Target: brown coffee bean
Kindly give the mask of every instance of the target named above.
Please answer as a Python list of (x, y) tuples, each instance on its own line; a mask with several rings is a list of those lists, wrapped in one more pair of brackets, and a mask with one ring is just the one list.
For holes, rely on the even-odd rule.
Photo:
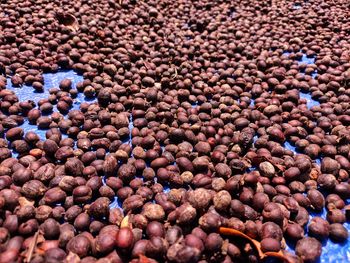
[(160, 223), (156, 221), (152, 221), (147, 225), (146, 232), (147, 236), (150, 237), (156, 236), (163, 237), (164, 237), (165, 233), (165, 231), (164, 226)]
[(204, 245), (201, 239), (193, 234), (190, 234), (186, 236), (185, 241), (186, 245), (192, 247), (196, 248), (202, 252), (204, 251)]
[(330, 238), (335, 242), (343, 242), (348, 239), (348, 231), (342, 224), (338, 223), (335, 223), (330, 225)]
[(307, 262), (313, 262), (317, 260), (321, 255), (322, 250), (322, 246), (320, 242), (316, 239), (311, 237), (305, 237), (297, 242), (295, 250), (297, 255)]
[(283, 221), (284, 217), (280, 207), (276, 204), (271, 202), (269, 203), (267, 203), (264, 207), (262, 214), (264, 218), (264, 220), (274, 222), (280, 225), (284, 222)]
[(61, 147), (56, 151), (54, 155), (57, 160), (64, 161), (68, 159), (69, 157), (73, 157), (74, 153), (73, 149), (69, 146), (65, 146)]
[(192, 222), (193, 222), (197, 215), (197, 212), (195, 208), (193, 207), (188, 203), (185, 203), (179, 207), (174, 211), (176, 215), (176, 222), (181, 225), (188, 224)]
[(15, 215), (8, 215), (5, 219), (3, 223), (3, 227), (7, 229), (8, 230), (10, 234), (14, 234), (18, 229), (19, 224), (18, 219), (19, 218)]
[[(264, 193), (256, 193), (253, 197), (252, 201), (252, 205), (254, 209), (258, 211), (262, 211), (263, 210), (265, 205), (269, 202), (269, 196)], [(234, 200), (231, 203), (231, 209), (232, 207), (232, 203)], [(237, 204), (237, 202), (233, 202), (236, 204)]]
[(65, 164), (65, 169), (66, 173), (71, 175), (74, 176), (81, 176), (83, 172), (84, 166), (82, 162), (79, 159), (75, 158), (71, 158), (67, 160)]
[(162, 238), (155, 236), (156, 237), (151, 237), (146, 248), (146, 255), (151, 257), (154, 258), (164, 258), (162, 257), (166, 254), (168, 246), (167, 241)]
[(130, 249), (132, 246), (134, 242), (134, 238), (131, 229), (127, 227), (122, 227), (118, 232), (116, 238), (116, 246), (120, 248), (121, 249)]
[(77, 205), (72, 205), (74, 206), (69, 207), (66, 211), (64, 218), (65, 220), (69, 222), (73, 222), (78, 215), (81, 214), (82, 210), (82, 208)]
[(293, 224), (288, 224), (287, 228), (286, 228), (285, 232), (287, 236), (288, 237), (292, 240), (298, 240), (303, 238), (304, 236), (304, 229), (298, 224), (297, 224), (291, 223)]
[(59, 88), (65, 91), (68, 91), (72, 86), (72, 81), (69, 79), (63, 79), (59, 84)]
[(47, 204), (51, 205), (52, 204), (64, 202), (67, 196), (65, 192), (63, 191), (58, 187), (54, 187), (46, 191), (46, 192), (43, 197), (43, 201)]
[(327, 212), (327, 221), (331, 223), (341, 223), (341, 224), (345, 222), (346, 220), (345, 214), (340, 210), (338, 209), (333, 209)]
[(76, 254), (81, 258), (87, 256), (91, 248), (91, 244), (89, 239), (83, 235), (78, 235), (69, 240), (68, 244), (67, 245), (67, 251), (72, 252)]
[(31, 170), (30, 169), (26, 169), (22, 168), (24, 169), (19, 169), (15, 172), (12, 175), (12, 179), (16, 184), (21, 185), (22, 185), (32, 179), (33, 179), (33, 175)]
[[(216, 234), (220, 226), (231, 227), (261, 241), (264, 251), (277, 251), (283, 237), (298, 241), (296, 258), (284, 252), (290, 261), (316, 261), (320, 254), (321, 245), (303, 236), (303, 227), (309, 223), (309, 208), (320, 212), (327, 205), (327, 219), (331, 224), (343, 223), (350, 213), (344, 202), (350, 197), (349, 175), (350, 169), (348, 141), (350, 119), (348, 110), (350, 72), (344, 45), (347, 39), (345, 32), (348, 7), (346, 1), (329, 2), (324, 5), (309, 1), (306, 7), (317, 10), (317, 16), (306, 14), (304, 3), (280, 9), (263, 1), (253, 1), (254, 8), (240, 7), (243, 2), (236, 3), (234, 7), (224, 1), (216, 3), (177, 3), (154, 3), (149, 6), (133, 1), (91, 1), (78, 12), (81, 3), (56, 9), (45, 1), (36, 1), (34, 5), (15, 0), (1, 4), (6, 13), (0, 22), (4, 32), (0, 44), (0, 105), (0, 209), (3, 215), (0, 219), (0, 225), (10, 227), (17, 243), (15, 251), (8, 250), (11, 239), (0, 248), (0, 262), (14, 262), (22, 259), (39, 225), (46, 241), (36, 244), (41, 253), (32, 253), (31, 262), (142, 262), (147, 257), (149, 262), (258, 262), (259, 258), (251, 247), (229, 242)], [(121, 249), (113, 243), (122, 221), (124, 227), (127, 217), (132, 225), (133, 243)], [(54, 75), (62, 70), (72, 70), (81, 75), (82, 81), (76, 84), (70, 77), (58, 78), (59, 83), (46, 90), (46, 73)], [(45, 128), (45, 138), (40, 138), (43, 131), (27, 132), (26, 121), (40, 130)], [(74, 224), (61, 226), (59, 236), (52, 234), (47, 224), (56, 232), (57, 224), (53, 222)], [(334, 227), (340, 241), (347, 237), (342, 228)], [(114, 199), (122, 204), (123, 209), (109, 207)], [(311, 220), (309, 234), (319, 232)], [(256, 35), (250, 33), (252, 27), (259, 28)], [(142, 239), (142, 230), (146, 231), (148, 240)], [(164, 238), (172, 226), (174, 233)], [(288, 143), (296, 147), (296, 152), (289, 149)], [(316, 101), (320, 104), (310, 107), (310, 101)], [(7, 85), (8, 79), (19, 89)], [(38, 101), (36, 92), (44, 92)], [(27, 235), (25, 240), (15, 235)], [(310, 63), (302, 63), (307, 58)]]
[(214, 196), (213, 201), (215, 208), (219, 211), (227, 211), (228, 208), (231, 204), (231, 196), (228, 191), (224, 190), (223, 190), (219, 192)]
[(57, 248), (50, 248), (52, 249), (48, 249), (45, 253), (45, 260), (48, 261), (63, 261), (66, 257), (67, 255), (63, 249)]
[(79, 231), (83, 231), (89, 229), (90, 221), (90, 216), (86, 213), (80, 213), (74, 220), (74, 224), (73, 224), (75, 228)]
[(344, 199), (346, 199), (350, 197), (350, 186), (346, 183), (342, 183), (344, 182), (337, 184), (334, 189), (334, 193), (337, 194)]
[(182, 236), (182, 230), (181, 228), (177, 226), (172, 226), (174, 227), (170, 227), (167, 231), (165, 237), (167, 241), (170, 245), (172, 245), (178, 241)]
[(316, 217), (312, 218), (310, 223), (308, 226), (308, 230), (310, 235), (320, 240), (327, 238), (329, 234), (329, 223), (325, 220), (319, 217)]
[(199, 218), (199, 226), (205, 230), (215, 230), (221, 226), (221, 222), (220, 217), (216, 214), (208, 212)]
[(111, 252), (114, 248), (117, 241), (117, 236), (116, 236), (111, 233), (102, 233), (97, 236), (95, 241), (96, 251), (102, 254), (107, 254)]
[(272, 238), (265, 238), (261, 240), (261, 248), (263, 252), (267, 252), (269, 251), (276, 252), (280, 251), (281, 248), (280, 241), (277, 240)]
[(45, 183), (46, 182), (50, 181), (55, 176), (54, 172), (55, 165), (51, 163), (48, 163), (39, 168), (33, 175), (34, 179)]
[(331, 174), (322, 174), (318, 176), (317, 181), (318, 184), (321, 188), (326, 189), (330, 189), (328, 190), (334, 189), (337, 183), (337, 180), (335, 176)]
[(3, 244), (7, 241), (10, 237), (8, 229), (7, 229), (3, 227), (1, 227), (0, 230), (0, 243)]
[(119, 168), (118, 173), (118, 177), (125, 182), (127, 182), (133, 179), (136, 174), (136, 168), (133, 166), (128, 164), (124, 164)]
[(169, 164), (168, 160), (164, 157), (160, 157), (155, 159), (151, 162), (151, 165), (150, 163), (151, 168), (156, 169), (160, 169), (158, 168), (164, 167)]
[(336, 175), (340, 168), (340, 164), (335, 160), (329, 157), (326, 157), (322, 159), (321, 166), (321, 170), (323, 173)]
[(210, 233), (207, 237), (205, 241), (205, 248), (210, 252), (215, 252), (222, 248), (221, 247), (223, 242), (223, 241), (222, 237), (219, 234), (215, 233)]
[(148, 203), (144, 205), (142, 211), (142, 215), (144, 215), (148, 220), (153, 221), (160, 221), (164, 219), (165, 215), (164, 209), (163, 209), (161, 205)]
[(144, 199), (139, 195), (132, 195), (124, 200), (123, 205), (123, 210), (126, 211), (131, 211), (139, 209), (143, 206), (144, 202)]
[(47, 219), (46, 219), (40, 227), (46, 239), (57, 239), (60, 233), (60, 227), (59, 223), (55, 220), (51, 218)]
[(325, 199), (321, 193), (318, 190), (312, 189), (307, 192), (307, 196), (309, 199), (313, 208), (316, 210), (322, 210), (325, 205)]
[[(193, 191), (189, 191), (187, 194), (187, 198), (190, 204), (196, 209), (202, 210), (206, 209), (209, 205), (211, 201), (212, 197), (208, 190), (207, 190), (203, 188), (198, 188)], [(179, 197), (182, 198), (182, 196)]]
[(24, 196), (29, 197), (27, 198), (35, 199), (45, 194), (45, 193), (47, 189), (43, 183), (37, 180), (30, 180), (23, 185), (21, 191)]
[(92, 190), (90, 187), (81, 185), (82, 186), (79, 186), (75, 187), (72, 193), (73, 193), (74, 202), (77, 203), (85, 203), (91, 200), (92, 196)]
[(281, 228), (276, 224), (272, 222), (267, 222), (262, 225), (262, 226), (259, 234), (261, 238), (261, 239), (268, 238), (272, 238), (281, 241), (283, 236)]
[(185, 172), (185, 171), (192, 172), (194, 171), (194, 168), (192, 163), (188, 158), (184, 157), (180, 157), (176, 159), (176, 162), (180, 170), (180, 171)]
[(109, 213), (109, 207), (110, 201), (108, 198), (104, 197), (99, 197), (101, 198), (96, 199), (90, 206), (88, 210), (89, 214), (94, 217), (94, 218), (99, 219), (106, 217), (108, 217)]
[(268, 177), (272, 178), (271, 177), (275, 176), (276, 171), (275, 170), (274, 166), (269, 162), (266, 161), (259, 164), (259, 169), (262, 175)]
[(6, 139), (10, 141), (19, 140), (21, 140), (24, 134), (24, 132), (22, 128), (17, 127), (9, 129), (6, 133)]

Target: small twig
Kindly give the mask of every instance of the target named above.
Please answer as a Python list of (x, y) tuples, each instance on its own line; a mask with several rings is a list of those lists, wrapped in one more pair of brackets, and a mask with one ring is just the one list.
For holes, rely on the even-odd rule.
[(24, 258), (24, 262), (30, 262), (34, 252), (35, 248), (37, 244), (39, 233), (39, 231), (37, 231), (34, 236), (28, 249), (28, 252), (25, 259)]

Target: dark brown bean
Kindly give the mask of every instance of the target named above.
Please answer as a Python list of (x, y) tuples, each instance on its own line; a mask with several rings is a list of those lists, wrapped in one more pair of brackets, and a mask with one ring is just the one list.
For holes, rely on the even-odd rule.
[(134, 242), (134, 238), (131, 229), (127, 227), (124, 227), (119, 230), (116, 237), (116, 246), (122, 249), (128, 249), (132, 247)]
[(307, 196), (309, 199), (313, 208), (316, 210), (322, 210), (324, 208), (325, 204), (325, 199), (323, 195), (317, 190), (313, 189), (312, 189), (308, 191)]
[(333, 241), (338, 242), (343, 242), (348, 239), (348, 231), (342, 224), (338, 223), (335, 223), (330, 225), (330, 237)]
[(99, 197), (101, 198), (96, 199), (90, 206), (88, 211), (90, 215), (97, 219), (102, 219), (100, 218), (108, 217), (109, 213), (109, 207), (110, 201), (108, 198), (104, 197)]
[(265, 238), (261, 240), (261, 248), (263, 252), (272, 251), (272, 252), (276, 252), (280, 251), (281, 247), (280, 242), (278, 240), (271, 238)]
[(87, 256), (91, 248), (91, 244), (89, 239), (83, 235), (79, 235), (70, 239), (67, 245), (67, 251), (72, 252), (76, 254), (81, 258)]
[(319, 217), (316, 217), (312, 218), (310, 223), (308, 226), (308, 231), (310, 235), (320, 240), (327, 238), (329, 235), (329, 223), (325, 220)]
[(165, 233), (165, 231), (164, 226), (160, 223), (156, 221), (151, 221), (153, 222), (149, 222), (148, 226), (147, 224), (146, 233), (148, 237), (156, 236), (163, 237), (164, 237)]
[(320, 242), (316, 239), (311, 237), (305, 237), (297, 242), (295, 250), (297, 255), (303, 260), (306, 262), (315, 262), (321, 255), (322, 250), (322, 246)]
[(222, 237), (219, 234), (215, 233), (210, 233), (207, 237), (205, 241), (205, 248), (210, 252), (215, 252), (222, 248), (221, 247), (223, 242), (223, 241)]

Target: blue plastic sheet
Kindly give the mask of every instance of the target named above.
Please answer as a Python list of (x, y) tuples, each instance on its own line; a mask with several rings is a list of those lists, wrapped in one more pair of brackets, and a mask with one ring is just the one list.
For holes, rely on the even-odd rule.
[(306, 99), (307, 103), (308, 110), (309, 109), (310, 109), (315, 106), (319, 106), (321, 104), (316, 100), (314, 100), (311, 96), (311, 94), (307, 93), (300, 92), (300, 94), (299, 92), (300, 98)]
[[(319, 262), (324, 263), (339, 263), (350, 262), (350, 243), (348, 239), (346, 242), (340, 243), (334, 243), (332, 240), (328, 239), (322, 243), (323, 248), (322, 249), (322, 254)], [(311, 94), (307, 93), (300, 92), (300, 97), (307, 100), (307, 106), (309, 109), (314, 106), (318, 106), (321, 104), (316, 100), (312, 99)], [(316, 59), (315, 57), (309, 58), (304, 54), (299, 62), (299, 63), (314, 64)], [(326, 219), (327, 210), (324, 208), (322, 212), (316, 214), (314, 211), (310, 211), (310, 221), (314, 216), (318, 216)], [(287, 141), (284, 145), (285, 148), (292, 151), (296, 154), (298, 154), (298, 150), (291, 143)], [(294, 252), (295, 245), (287, 241), (287, 250)], [(316, 165), (321, 165), (321, 157), (315, 160)], [(349, 232), (350, 229), (350, 225), (347, 221), (344, 225)], [(317, 75), (316, 71), (312, 76), (315, 78)], [(350, 199), (346, 201), (347, 204), (350, 203)], [(284, 54), (289, 55), (286, 51)], [(307, 236), (307, 231), (305, 231), (305, 232)]]
[[(25, 101), (29, 100), (33, 101), (37, 104), (42, 99), (47, 99), (49, 96), (49, 89), (59, 87), (59, 83), (64, 79), (67, 78), (72, 81), (72, 86), (75, 87), (77, 83), (83, 81), (83, 77), (71, 70), (69, 71), (60, 71), (56, 73), (43, 73), (44, 83), (44, 88), (43, 92), (39, 92), (35, 91), (33, 87), (25, 85), (18, 87), (13, 87), (11, 82), (9, 78), (7, 80), (7, 89), (14, 91), (20, 101)], [(47, 130), (43, 129), (38, 129), (38, 127), (29, 123), (27, 119), (25, 119), (24, 123), (19, 127), (23, 128), (24, 132), (35, 131), (40, 137), (43, 141), (45, 138), (45, 134)], [(85, 101), (90, 102), (96, 101), (96, 99), (91, 100), (86, 98), (82, 93), (78, 93), (78, 96), (74, 100), (71, 110), (78, 109), (81, 103)], [(53, 106), (53, 112), (58, 112), (56, 105)], [(67, 136), (63, 134), (63, 137), (67, 137)]]
[[(72, 79), (73, 87), (75, 87), (77, 83), (83, 81), (82, 76), (78, 75), (72, 71), (62, 71), (55, 73), (48, 73), (44, 74), (45, 88), (44, 92), (41, 93), (35, 92), (33, 88), (29, 86), (24, 86), (20, 88), (16, 88), (12, 86), (10, 81), (8, 81), (7, 88), (14, 91), (21, 101), (31, 100), (37, 103), (40, 99), (48, 98), (49, 94), (47, 89), (54, 87), (58, 87), (60, 81), (66, 78)], [(326, 240), (323, 244), (323, 249), (322, 256), (320, 260), (321, 263), (325, 263), (332, 262), (336, 263), (345, 262), (350, 262), (350, 245), (349, 241), (345, 242), (341, 244), (335, 243), (330, 240)], [(43, 139), (45, 139), (46, 130), (38, 130), (36, 126), (32, 125), (25, 121), (23, 125), (21, 125), (25, 132), (34, 131)], [(82, 93), (78, 93), (78, 97), (74, 99), (74, 103), (71, 109), (79, 109), (80, 104), (85, 101), (92, 103), (97, 100), (87, 100)], [(310, 94), (301, 92), (300, 97), (307, 100), (307, 107), (310, 108), (321, 104), (316, 100), (312, 99)], [(304, 54), (299, 63), (313, 64), (315, 62), (315, 58), (310, 58), (305, 55)], [(294, 154), (299, 154), (294, 145), (287, 141), (284, 145), (285, 148), (294, 152)], [(116, 196), (110, 206), (113, 207), (122, 207), (122, 203)], [(326, 217), (326, 210), (325, 210), (318, 214), (310, 211), (310, 219), (314, 216), (320, 216), (324, 218)], [(292, 251), (293, 253), (295, 245), (287, 242), (287, 250)], [(130, 114), (130, 119), (129, 126), (130, 132), (133, 127), (133, 123), (132, 114)], [(131, 135), (122, 143), (127, 143), (131, 145)], [(344, 226), (350, 231), (350, 224), (345, 222)], [(315, 159), (316, 164), (320, 165), (322, 159)], [(167, 186), (164, 187), (164, 192), (167, 192), (171, 189)], [(198, 103), (193, 103), (191, 107), (197, 107)], [(254, 101), (252, 98), (250, 106), (254, 106)], [(258, 137), (254, 136), (254, 144)], [(253, 167), (248, 169), (251, 171), (255, 169), (255, 167)], [(316, 71), (312, 77), (316, 77), (317, 73)], [(53, 111), (57, 111), (57, 107), (54, 107)], [(295, 9), (300, 8), (296, 4)], [(291, 53), (285, 52), (285, 56)], [(103, 182), (105, 185), (105, 178), (103, 178)], [(164, 150), (164, 146), (162, 146), (163, 152)]]

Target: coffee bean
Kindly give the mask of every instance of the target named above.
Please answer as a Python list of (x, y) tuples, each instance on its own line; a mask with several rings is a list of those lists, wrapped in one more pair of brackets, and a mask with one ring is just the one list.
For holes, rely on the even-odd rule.
[(165, 231), (164, 226), (160, 223), (156, 221), (151, 221), (147, 226), (146, 232), (147, 236), (151, 237), (154, 236), (164, 237), (165, 233)]
[[(212, 262), (259, 261), (252, 248), (233, 239), (227, 240), (217, 232), (220, 226), (231, 227), (261, 242), (263, 251), (279, 251), (283, 237), (298, 242), (295, 258), (284, 251), (290, 260), (314, 261), (320, 256), (321, 247), (316, 240), (305, 238), (303, 227), (309, 223), (309, 234), (324, 240), (326, 236), (339, 241), (346, 238), (345, 230), (337, 226), (350, 216), (344, 201), (350, 197), (349, 178), (349, 112), (347, 105), (350, 93), (347, 88), (350, 78), (343, 34), (347, 21), (334, 19), (346, 16), (347, 3), (327, 3), (327, 7), (313, 2), (307, 3), (308, 8), (317, 9), (317, 16), (299, 15), (305, 11), (304, 4), (277, 9), (263, 1), (253, 1), (254, 9), (239, 1), (233, 6), (223, 0), (216, 3), (150, 3), (146, 5), (133, 0), (121, 1), (64, 3), (57, 10), (45, 1), (37, 1), (34, 6), (15, 0), (1, 4), (6, 13), (2, 18), (3, 37), (0, 46), (0, 110), (0, 208), (3, 213), (0, 223), (5, 228), (0, 262), (15, 262), (28, 248), (38, 228), (46, 240), (38, 243), (38, 249), (45, 252), (32, 254), (31, 262), (61, 261), (84, 262), (138, 262), (147, 257), (149, 262)], [(320, 211), (327, 207), (327, 221), (314, 216), (310, 222), (308, 209)], [(72, 69), (82, 80), (77, 83), (69, 74)], [(120, 238), (121, 247), (116, 246), (119, 233), (127, 238)], [(256, 34), (250, 34), (251, 28), (259, 28)], [(117, 230), (133, 225), (129, 230)]]
[(278, 240), (271, 238), (263, 238), (261, 242), (261, 247), (262, 251), (266, 252), (269, 251), (278, 252), (281, 248), (280, 242)]
[(311, 203), (311, 204), (315, 210), (322, 210), (325, 205), (325, 199), (321, 193), (317, 190), (313, 189), (308, 191), (307, 196), (309, 199)]
[(187, 197), (190, 204), (195, 208), (200, 210), (205, 209), (208, 207), (211, 201), (212, 197), (208, 190), (202, 188), (198, 188), (193, 191), (191, 191), (187, 193), (188, 197)]
[(321, 255), (322, 250), (322, 246), (320, 242), (316, 239), (311, 237), (305, 237), (297, 242), (295, 251), (297, 255), (307, 262), (313, 262), (317, 260)]
[(327, 221), (331, 223), (341, 223), (341, 224), (345, 222), (346, 220), (345, 214), (340, 210), (338, 209), (333, 209), (327, 212)]
[(308, 226), (308, 228), (309, 234), (315, 237), (320, 240), (327, 238), (329, 234), (329, 223), (325, 220), (319, 217), (315, 217), (313, 218), (312, 218), (310, 223)]
[(60, 227), (59, 223), (55, 220), (51, 218), (47, 218), (40, 227), (46, 239), (57, 239), (60, 233)]
[(210, 253), (218, 251), (221, 248), (223, 241), (222, 237), (219, 234), (215, 233), (210, 233), (207, 237), (205, 241), (205, 247)]
[(124, 227), (119, 230), (116, 237), (116, 246), (122, 249), (130, 249), (133, 244), (134, 240), (132, 232), (130, 228), (126, 227)]
[(330, 237), (333, 241), (338, 242), (343, 242), (348, 239), (348, 231), (342, 224), (338, 223), (334, 223), (330, 225)]
[(89, 252), (91, 248), (91, 244), (88, 238), (83, 235), (79, 235), (75, 237), (74, 237), (68, 242), (67, 247), (67, 251), (72, 252), (76, 254), (80, 257), (82, 258), (88, 255)]
[(109, 207), (110, 201), (108, 198), (104, 197), (99, 197), (101, 198), (96, 199), (90, 206), (88, 210), (89, 214), (94, 217), (94, 218), (99, 219), (106, 217), (108, 217), (109, 213)]

